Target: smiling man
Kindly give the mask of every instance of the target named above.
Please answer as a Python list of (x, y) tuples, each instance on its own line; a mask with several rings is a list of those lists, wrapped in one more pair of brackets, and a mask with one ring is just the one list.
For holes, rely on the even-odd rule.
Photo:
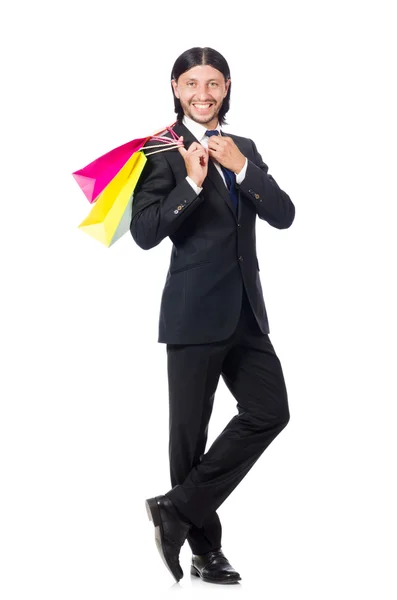
[[(276, 183), (251, 139), (221, 132), (230, 103), (231, 83), (229, 67), (224, 57), (212, 48), (191, 48), (178, 57), (173, 67), (171, 80), (177, 123), (173, 128), (184, 142), (184, 147), (150, 155), (135, 193), (131, 222), (131, 235), (142, 249), (151, 249), (167, 237), (172, 241), (171, 259), (161, 300), (158, 342), (166, 344), (169, 390), (169, 452), (171, 488), (167, 493), (148, 499), (146, 505), (149, 517), (154, 522), (157, 547), (164, 562), (178, 582), (183, 575), (179, 560), (180, 549), (187, 538), (192, 551), (191, 573), (204, 581), (218, 583), (235, 583), (242, 579), (223, 554), (221, 525), (217, 510), (248, 472), (263, 452), (289, 422), (289, 406), (282, 368), (269, 337), (270, 333), (259, 273), (255, 233), (256, 217), (279, 229), (288, 228), (294, 220), (295, 208), (289, 197)], [(208, 428), (216, 390), (221, 376), (237, 403), (237, 412), (206, 452)], [(265, 503), (259, 492), (250, 505), (241, 507), (237, 524), (242, 528), (245, 511), (260, 510), (262, 524), (266, 515)]]
[(172, 85), (175, 96), (179, 101), (182, 109), (185, 116), (189, 117), (198, 123), (206, 125), (206, 129), (210, 129), (215, 128), (218, 124), (218, 114), (222, 106), (223, 101), (227, 94), (230, 86), (230, 79), (226, 80), (221, 72), (209, 65), (200, 65), (190, 69), (186, 72), (181, 74), (178, 80), (172, 79)]

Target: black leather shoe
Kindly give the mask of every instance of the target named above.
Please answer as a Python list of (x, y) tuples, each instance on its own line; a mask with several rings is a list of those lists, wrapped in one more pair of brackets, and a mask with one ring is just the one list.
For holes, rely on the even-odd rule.
[(241, 578), (238, 572), (234, 570), (221, 550), (209, 552), (203, 555), (193, 555), (192, 557), (191, 574), (201, 578), (204, 581), (214, 583), (229, 584), (238, 582)]
[(155, 539), (158, 550), (165, 564), (177, 582), (184, 576), (179, 561), (180, 550), (187, 537), (191, 524), (183, 520), (170, 500), (165, 496), (159, 496), (146, 500), (146, 507), (149, 518), (153, 523), (155, 527)]

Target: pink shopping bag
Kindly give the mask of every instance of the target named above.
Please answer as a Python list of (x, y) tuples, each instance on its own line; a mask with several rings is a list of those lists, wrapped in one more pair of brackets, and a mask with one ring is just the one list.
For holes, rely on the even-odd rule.
[(121, 169), (133, 154), (141, 149), (150, 137), (147, 137), (133, 140), (113, 149), (107, 153), (93, 161), (81, 169), (73, 173), (74, 177), (90, 203), (93, 203), (109, 183)]
[[(93, 203), (122, 168), (134, 153), (142, 149), (142, 148), (148, 140), (159, 141), (163, 143), (174, 143), (178, 138), (172, 129), (172, 125), (160, 131), (142, 138), (135, 139), (111, 150), (72, 174), (90, 203)], [(159, 135), (163, 131), (168, 131), (172, 135), (172, 140)]]

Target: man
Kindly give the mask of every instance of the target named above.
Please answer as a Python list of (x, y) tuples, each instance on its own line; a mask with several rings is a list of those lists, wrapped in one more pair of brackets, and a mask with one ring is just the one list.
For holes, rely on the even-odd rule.
[[(296, 208), (270, 175), (252, 140), (221, 132), (229, 106), (231, 82), (228, 64), (222, 55), (210, 48), (193, 48), (183, 53), (175, 62), (171, 77), (177, 123), (173, 131), (184, 140), (184, 147), (150, 155), (135, 193), (130, 232), (140, 248), (151, 249), (168, 236), (173, 243), (170, 264), (161, 301), (158, 342), (167, 344), (169, 395), (169, 455), (172, 490), (145, 502), (149, 517), (153, 521), (158, 549), (165, 563), (178, 582), (183, 575), (179, 562), (180, 549), (187, 538), (193, 554), (191, 572), (208, 582), (235, 583), (241, 578), (222, 553), (221, 526), (216, 510), (244, 477), (265, 449), (287, 424), (289, 417), (287, 394), (281, 365), (269, 338), (269, 328), (259, 274), (255, 234), (256, 216), (279, 229), (288, 228), (294, 220)], [(216, 389), (221, 375), (237, 402), (238, 412), (205, 454), (208, 428)], [(248, 508), (255, 511), (259, 498)]]

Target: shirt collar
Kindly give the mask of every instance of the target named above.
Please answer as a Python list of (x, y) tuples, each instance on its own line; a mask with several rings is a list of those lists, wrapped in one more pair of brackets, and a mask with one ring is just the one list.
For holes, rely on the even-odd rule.
[[(182, 123), (187, 127), (197, 140), (201, 141), (205, 136), (205, 132), (207, 131), (207, 127), (193, 120), (189, 116), (184, 115)], [(220, 133), (219, 122), (216, 128)]]

